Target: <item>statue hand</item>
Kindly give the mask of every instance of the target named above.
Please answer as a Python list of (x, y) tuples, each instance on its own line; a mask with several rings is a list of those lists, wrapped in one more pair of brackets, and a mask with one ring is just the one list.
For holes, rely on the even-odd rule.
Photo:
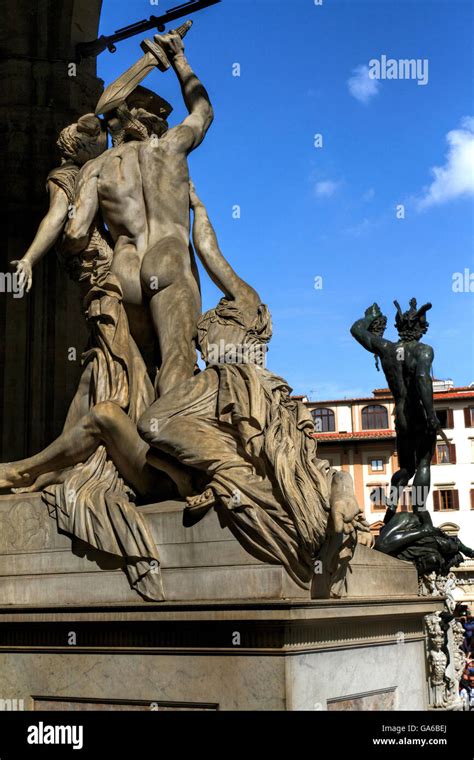
[(373, 303), (372, 305), (368, 307), (365, 311), (365, 317), (367, 318), (371, 318), (372, 320), (377, 318), (383, 316), (380, 308), (378, 304), (377, 303)]
[(357, 543), (372, 549), (375, 541), (374, 536), (370, 530), (370, 526), (365, 517), (363, 512), (360, 512), (355, 520), (355, 527), (357, 535)]
[(166, 34), (154, 36), (154, 40), (160, 44), (163, 48), (168, 57), (172, 58), (184, 52), (184, 46), (183, 41), (180, 35), (173, 31)]
[(441, 428), (441, 424), (434, 410), (428, 415), (427, 420), (427, 425), (429, 430), (433, 432), (438, 430)]
[(18, 286), (21, 290), (26, 289), (27, 294), (30, 290), (32, 285), (32, 267), (29, 261), (23, 259), (19, 260), (15, 260), (10, 262), (11, 266), (16, 266), (16, 273), (18, 277)]
[(355, 529), (360, 511), (360, 509), (354, 496), (346, 496), (335, 498), (331, 503), (331, 511), (335, 533), (343, 533), (347, 535), (351, 534)]

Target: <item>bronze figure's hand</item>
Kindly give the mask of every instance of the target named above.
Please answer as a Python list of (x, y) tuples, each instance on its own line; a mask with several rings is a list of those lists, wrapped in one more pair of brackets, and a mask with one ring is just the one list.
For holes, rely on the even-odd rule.
[(441, 424), (435, 412), (433, 410), (432, 414), (429, 415), (427, 419), (427, 424), (429, 429), (433, 431), (435, 431), (441, 428)]

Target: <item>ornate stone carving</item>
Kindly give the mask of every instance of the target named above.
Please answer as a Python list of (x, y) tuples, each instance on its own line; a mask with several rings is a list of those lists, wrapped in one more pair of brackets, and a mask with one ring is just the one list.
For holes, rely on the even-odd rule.
[(430, 666), (430, 682), (432, 707), (453, 710), (463, 710), (463, 703), (459, 693), (459, 686), (466, 663), (466, 655), (463, 648), (464, 634), (464, 629), (461, 623), (455, 619), (453, 615), (456, 605), (453, 593), (456, 586), (456, 578), (453, 572), (446, 576), (434, 576), (420, 578), (420, 593), (424, 596), (445, 596), (445, 609), (444, 613), (437, 612), (425, 617), (428, 641), (428, 659)]

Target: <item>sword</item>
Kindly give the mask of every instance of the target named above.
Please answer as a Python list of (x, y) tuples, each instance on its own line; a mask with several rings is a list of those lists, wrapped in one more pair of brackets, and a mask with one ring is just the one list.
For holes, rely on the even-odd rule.
[[(171, 65), (164, 49), (160, 42), (160, 38), (157, 34), (153, 40), (145, 39), (139, 45), (145, 53), (142, 57), (104, 90), (96, 106), (95, 115), (105, 114), (113, 110), (124, 101), (133, 91), (136, 87), (153, 69), (157, 68), (163, 72), (169, 69)], [(183, 38), (194, 23), (190, 19), (172, 32)]]

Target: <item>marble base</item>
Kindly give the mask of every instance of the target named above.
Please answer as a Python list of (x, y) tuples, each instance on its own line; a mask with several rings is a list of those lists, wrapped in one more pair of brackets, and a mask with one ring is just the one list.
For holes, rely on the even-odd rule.
[(143, 605), (0, 609), (0, 693), (7, 699), (23, 700), (24, 709), (169, 709), (278, 710), (330, 710), (361, 709), (424, 710), (427, 704), (423, 625), (423, 615), (443, 605), (440, 600), (413, 597), (397, 601), (372, 600), (223, 602), (211, 604), (166, 603)]
[(212, 513), (192, 529), (182, 527), (182, 504), (175, 502), (141, 508), (149, 520), (161, 557), (167, 602), (148, 603), (131, 590), (118, 562), (98, 553), (85, 553), (58, 531), (38, 495), (0, 496), (0, 692), (4, 705), (33, 710), (184, 710), (376, 710), (425, 710), (427, 701), (423, 616), (442, 607), (442, 600), (417, 596), (416, 573), (412, 566), (360, 546), (349, 568), (343, 599), (310, 599), (310, 594), (290, 581), (282, 568), (259, 562), (246, 553)]
[[(5, 605), (97, 604), (130, 602), (148, 604), (131, 588), (121, 567), (121, 560), (90, 549), (57, 532), (57, 528), (39, 494), (0, 496), (0, 601)], [(138, 508), (149, 523), (161, 559), (164, 589), (167, 601), (210, 601), (247, 599), (309, 599), (312, 591), (303, 589), (293, 582), (281, 566), (266, 564), (254, 558), (243, 549), (227, 528), (222, 529), (215, 513), (211, 512), (200, 522), (191, 528), (182, 526), (183, 502), (172, 501)], [(343, 598), (395, 598), (407, 594), (417, 594), (417, 574), (413, 565), (363, 547), (358, 547), (346, 575)], [(323, 580), (315, 576), (312, 592), (314, 598), (322, 598), (327, 595)]]

